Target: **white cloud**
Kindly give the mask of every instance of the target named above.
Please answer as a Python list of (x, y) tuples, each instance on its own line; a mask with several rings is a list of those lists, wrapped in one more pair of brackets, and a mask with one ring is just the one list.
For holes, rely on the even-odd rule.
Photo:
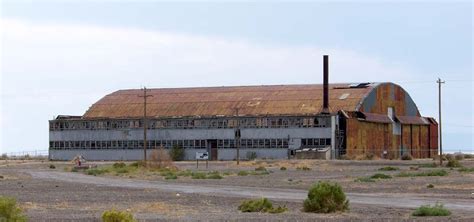
[[(103, 95), (122, 88), (159, 87), (281, 84), (300, 83), (319, 83), (322, 79), (322, 54), (330, 54), (330, 82), (348, 82), (389, 81), (395, 79), (409, 81), (415, 78), (408, 68), (349, 50), (341, 49), (324, 49), (311, 46), (285, 46), (254, 43), (238, 39), (231, 39), (125, 28), (116, 28), (60, 24), (50, 24), (8, 19), (2, 19), (0, 23), (2, 30), (2, 77), (1, 87), (3, 112), (1, 125), (2, 133), (2, 148), (11, 151), (16, 148), (27, 149), (45, 149), (47, 145), (47, 120), (58, 114), (83, 114), (89, 106)], [(30, 140), (17, 140), (30, 131), (32, 135)], [(21, 127), (5, 129), (13, 125)]]

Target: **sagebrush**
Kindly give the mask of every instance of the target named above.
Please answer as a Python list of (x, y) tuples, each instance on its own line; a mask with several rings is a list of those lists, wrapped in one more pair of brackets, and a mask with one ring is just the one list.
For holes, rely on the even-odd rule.
[(105, 222), (136, 222), (136, 221), (131, 213), (124, 211), (120, 211), (112, 209), (113, 210), (110, 210), (103, 212), (102, 217), (102, 221)]
[(263, 198), (259, 199), (243, 201), (239, 206), (238, 209), (242, 212), (254, 212), (275, 213), (281, 213), (287, 211), (287, 210), (286, 206), (279, 206), (275, 208), (273, 206), (272, 202), (270, 201), (266, 198)]
[(325, 213), (329, 213), (339, 211), (343, 212), (349, 209), (349, 200), (346, 199), (346, 196), (342, 189), (340, 185), (336, 183), (331, 183), (323, 181), (324, 182), (319, 182), (311, 187), (308, 193), (308, 198), (304, 202), (304, 212)]
[(438, 203), (433, 206), (427, 205), (422, 206), (416, 209), (412, 214), (414, 216), (448, 216), (452, 213), (441, 204)]
[(17, 222), (22, 222), (27, 221), (27, 217), (23, 214), (22, 210), (17, 204), (16, 200), (13, 198), (8, 197), (0, 196), (0, 221), (5, 221), (10, 222), (8, 221)]

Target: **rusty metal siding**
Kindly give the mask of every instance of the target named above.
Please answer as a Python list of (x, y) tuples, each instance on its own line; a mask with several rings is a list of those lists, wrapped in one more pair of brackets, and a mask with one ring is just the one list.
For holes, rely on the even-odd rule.
[[(346, 152), (349, 157), (354, 157), (366, 155), (371, 154), (380, 158), (397, 158), (397, 148), (394, 144), (394, 138), (392, 135), (392, 129), (391, 124), (383, 123), (369, 122), (361, 121), (352, 118), (347, 120), (346, 131), (347, 129), (346, 142)], [(386, 156), (383, 155), (384, 151), (388, 151)]]

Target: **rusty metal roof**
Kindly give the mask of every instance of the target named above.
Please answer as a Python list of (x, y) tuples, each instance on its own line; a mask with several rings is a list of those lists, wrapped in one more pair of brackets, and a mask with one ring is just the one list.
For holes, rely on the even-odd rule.
[[(286, 85), (252, 86), (211, 87), (189, 88), (170, 88), (148, 89), (147, 94), (153, 96), (148, 98), (147, 116), (156, 118), (195, 117), (235, 116), (237, 107), (240, 115), (264, 116), (269, 115), (311, 115), (319, 113), (322, 109), (323, 99), (323, 84), (310, 84), (308, 85)], [(120, 90), (107, 95), (91, 106), (88, 111), (84, 114), (83, 118), (140, 118), (143, 114), (143, 98), (138, 96), (144, 95), (142, 89), (131, 89), (129, 90)], [(361, 101), (377, 84), (372, 84), (358, 88), (350, 88), (348, 84), (329, 84), (329, 104), (331, 113), (341, 110), (355, 111), (356, 107)]]
[(427, 119), (423, 117), (413, 116), (395, 116), (395, 117), (401, 124), (405, 124), (422, 125), (428, 125), (431, 123)]
[(392, 123), (392, 120), (387, 116), (389, 115), (377, 114), (373, 113), (361, 112), (364, 116), (364, 121), (372, 122), (385, 123)]

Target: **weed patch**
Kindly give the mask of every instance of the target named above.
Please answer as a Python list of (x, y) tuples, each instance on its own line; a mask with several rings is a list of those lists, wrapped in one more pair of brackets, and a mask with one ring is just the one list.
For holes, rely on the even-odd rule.
[(457, 170), (460, 172), (474, 172), (474, 167), (469, 168), (465, 167), (463, 167)]
[(387, 166), (385, 167), (380, 168), (377, 170), (382, 171), (396, 171), (400, 169), (397, 167)]
[(249, 175), (248, 171), (239, 171), (237, 175), (240, 176), (245, 176)]
[(312, 169), (306, 166), (301, 166), (303, 167), (297, 167), (296, 170), (310, 171)]
[(136, 221), (131, 213), (125, 211), (109, 210), (102, 213), (102, 221), (105, 222), (134, 222)]
[(427, 188), (434, 188), (434, 185), (433, 184), (429, 184), (428, 183)]
[(454, 158), (450, 158), (449, 160), (448, 158), (448, 164), (447, 162), (446, 167), (450, 167), (455, 168), (463, 167), (461, 163), (459, 162), (460, 161)]
[(275, 208), (273, 206), (272, 202), (270, 201), (266, 198), (261, 198), (263, 199), (248, 200), (241, 203), (238, 208), (241, 212), (254, 212), (275, 213), (281, 213), (287, 211), (287, 210), (286, 206), (279, 206)]
[(260, 167), (255, 168), (255, 171), (266, 171), (266, 168), (262, 166), (258, 166)]
[(435, 163), (426, 163), (424, 164), (419, 164), (416, 166), (423, 168), (435, 168), (439, 166)]
[(392, 176), (384, 174), (378, 173), (373, 175), (369, 178), (374, 179), (391, 179), (392, 177)]
[(56, 169), (55, 165), (51, 164), (49, 166), (50, 169)]
[(402, 172), (397, 175), (399, 177), (415, 177), (432, 176), (447, 176), (448, 174), (449, 173), (445, 170), (433, 170), (431, 171), (420, 172), (414, 173), (406, 172)]
[(433, 206), (427, 205), (422, 206), (416, 209), (412, 214), (414, 216), (448, 216), (452, 213), (441, 204), (438, 203)]
[(86, 174), (89, 175), (93, 175), (95, 176), (104, 174), (109, 172), (108, 169), (103, 169), (94, 168), (86, 170)]
[(280, 170), (282, 171), (286, 171), (288, 169), (285, 167), (281, 167)]

